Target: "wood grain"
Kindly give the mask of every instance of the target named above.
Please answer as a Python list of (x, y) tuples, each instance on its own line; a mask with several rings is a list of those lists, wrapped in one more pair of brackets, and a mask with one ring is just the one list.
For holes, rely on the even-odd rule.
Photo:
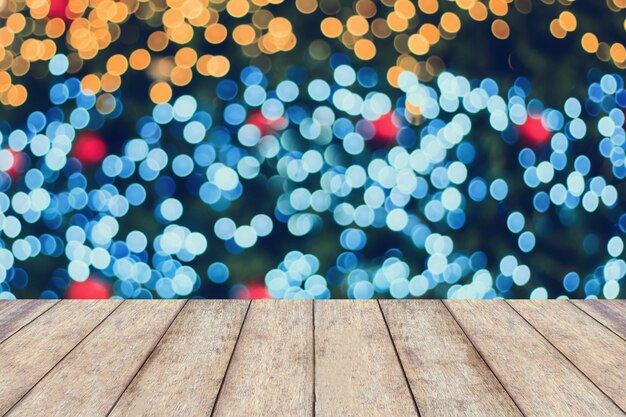
[(111, 413), (110, 417), (134, 416), (132, 417), (147, 416), (155, 417), (164, 416), (209, 416), (211, 412), (239, 333), (249, 302), (245, 301), (210, 301), (191, 300), (185, 306), (153, 353), (123, 395)]
[(5, 301), (0, 301), (0, 344), (2, 342), (57, 303), (59, 301), (53, 300), (7, 300)]
[(13, 405), (36, 383), (49, 371), (89, 333), (119, 305), (120, 301), (107, 300), (103, 301), (63, 301), (55, 305), (24, 328), (0, 346), (0, 415), (4, 414)]
[(571, 300), (575, 305), (614, 332), (626, 340), (626, 300), (613, 300), (609, 301), (605, 300), (601, 301), (597, 300)]
[(113, 313), (70, 353), (19, 402), (6, 415), (27, 417), (40, 416), (73, 416), (90, 417), (105, 416), (131, 380), (184, 304), (184, 301), (124, 301)]
[(624, 386), (626, 375), (626, 343), (619, 337), (568, 301), (539, 301), (518, 300), (508, 302), (520, 314), (538, 331), (547, 339), (593, 382), (621, 408), (626, 412), (626, 390)]
[(492, 416), (496, 417), (515, 416), (522, 416), (519, 410), (472, 345), (441, 301), (402, 302), (381, 300), (380, 303), (422, 417), (441, 416)]
[(525, 416), (588, 416), (593, 417), (624, 416), (623, 412), (561, 354), (503, 300), (486, 302), (482, 301), (445, 301), (446, 304), (458, 322), (519, 407)]
[(395, 417), (414, 416), (418, 414), (397, 356), (379, 307), (375, 301), (325, 301), (315, 303), (315, 312), (316, 416), (331, 417), (391, 416)]
[(213, 413), (214, 417), (270, 417), (274, 416), (287, 417), (308, 417), (313, 415), (313, 344), (312, 301), (253, 301), (244, 324)]

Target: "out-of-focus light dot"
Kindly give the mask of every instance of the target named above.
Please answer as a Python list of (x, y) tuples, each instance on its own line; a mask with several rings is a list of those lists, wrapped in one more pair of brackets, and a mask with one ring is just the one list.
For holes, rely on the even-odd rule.
[(229, 218), (221, 218), (216, 221), (214, 225), (214, 231), (217, 237), (223, 240), (231, 239), (234, 235), (236, 228), (237, 228), (235, 222)]
[(399, 208), (391, 210), (387, 215), (386, 222), (390, 230), (395, 231), (401, 231), (407, 226), (408, 222), (408, 216), (405, 210)]
[(331, 91), (329, 86), (324, 80), (317, 79), (310, 82), (308, 86), (308, 93), (311, 98), (316, 101), (322, 101), (327, 100), (330, 95)]
[(131, 232), (127, 235), (126, 242), (127, 246), (132, 252), (139, 253), (146, 249), (147, 245), (147, 239), (145, 235), (141, 232), (136, 230)]
[(548, 183), (553, 180), (554, 174), (554, 169), (551, 163), (543, 160), (537, 167), (537, 175), (540, 181), (544, 183)]
[(297, 99), (299, 93), (299, 89), (297, 84), (290, 80), (286, 80), (278, 84), (276, 91), (278, 98), (284, 102), (291, 102)]
[(71, 263), (68, 266), (68, 273), (73, 280), (80, 282), (86, 281), (89, 276), (89, 266), (85, 262), (78, 260), (69, 262)]
[(496, 200), (500, 201), (505, 199), (508, 193), (508, 186), (506, 182), (502, 179), (495, 179), (490, 186), (489, 191), (492, 197)]
[(172, 169), (175, 174), (180, 177), (185, 177), (189, 175), (193, 172), (194, 165), (193, 161), (191, 157), (187, 155), (177, 155), (172, 162)]
[(353, 297), (356, 299), (371, 299), (374, 294), (374, 286), (368, 281), (359, 281), (354, 285), (353, 290)]
[(351, 85), (355, 83), (356, 79), (356, 73), (353, 68), (348, 65), (340, 65), (335, 69), (334, 74), (334, 78), (337, 83), (341, 86), (346, 87)]
[(183, 212), (183, 207), (182, 203), (178, 200), (173, 198), (169, 198), (162, 202), (160, 206), (160, 212), (162, 217), (168, 221), (173, 221), (178, 220), (182, 216)]
[(608, 207), (615, 205), (617, 201), (618, 195), (617, 191), (615, 187), (611, 185), (609, 185), (603, 188), (600, 196), (602, 200), (603, 203)]
[(391, 296), (396, 299), (401, 299), (406, 298), (409, 294), (409, 281), (404, 278), (397, 278), (391, 282), (389, 289)]
[(566, 291), (571, 292), (575, 291), (578, 287), (580, 283), (580, 278), (578, 274), (574, 272), (568, 272), (563, 279), (563, 286)]
[(229, 271), (228, 267), (224, 264), (220, 262), (216, 262), (211, 264), (208, 268), (208, 277), (212, 282), (220, 284), (226, 282), (229, 276)]
[(250, 226), (245, 225), (237, 228), (234, 233), (234, 239), (236, 244), (242, 248), (248, 248), (254, 246), (257, 240), (257, 235), (255, 229)]
[(251, 226), (259, 237), (263, 237), (269, 235), (273, 228), (273, 224), (272, 219), (268, 216), (264, 214), (258, 214), (253, 217), (250, 223)]
[(261, 139), (261, 130), (256, 126), (252, 124), (246, 124), (241, 127), (238, 132), (237, 136), (240, 143), (245, 146), (254, 146), (258, 144)]
[(514, 283), (518, 286), (524, 286), (529, 282), (531, 274), (530, 269), (525, 265), (518, 265), (513, 271), (512, 275)]
[(203, 124), (197, 121), (190, 121), (185, 127), (183, 131), (183, 135), (186, 141), (190, 143), (195, 144), (200, 142), (205, 139), (206, 130)]
[(624, 243), (621, 237), (617, 236), (614, 236), (608, 241), (607, 246), (607, 250), (610, 256), (614, 257), (615, 258), (619, 257), (622, 253), (624, 249)]
[(283, 116), (284, 112), (284, 107), (283, 103), (276, 99), (269, 99), (264, 101), (262, 105), (261, 109), (263, 116), (269, 120), (276, 120)]
[(253, 107), (258, 107), (262, 105), (265, 101), (267, 96), (265, 90), (262, 86), (258, 85), (249, 85), (244, 92), (244, 99), (247, 104)]
[(350, 250), (357, 251), (362, 249), (365, 245), (367, 241), (366, 235), (362, 230), (354, 229), (347, 229), (340, 235), (340, 241), (342, 245), (345, 249)]
[(187, 274), (176, 274), (172, 279), (172, 288), (177, 295), (183, 296), (187, 296), (192, 292), (194, 280)]
[(410, 294), (415, 297), (419, 297), (424, 295), (428, 291), (429, 287), (429, 283), (428, 278), (422, 275), (417, 275), (410, 280), (409, 287)]
[(531, 252), (534, 248), (536, 243), (536, 239), (533, 233), (529, 231), (526, 231), (521, 234), (518, 239), (518, 245), (521, 250), (526, 253)]
[(447, 211), (452, 211), (460, 207), (462, 199), (461, 194), (456, 188), (451, 187), (444, 190), (442, 194), (441, 200), (444, 207)]
[(507, 219), (507, 225), (510, 231), (514, 233), (518, 233), (524, 228), (525, 224), (525, 220), (523, 215), (519, 212), (512, 212)]
[(546, 289), (542, 287), (538, 287), (532, 291), (530, 295), (530, 299), (535, 300), (543, 300), (548, 299), (548, 293)]
[(606, 299), (616, 299), (618, 296), (620, 292), (620, 285), (618, 281), (616, 280), (612, 280), (604, 284), (603, 289), (603, 294)]
[(222, 166), (215, 172), (214, 179), (214, 183), (221, 189), (226, 191), (230, 191), (236, 188), (239, 183), (238, 175), (236, 171), (230, 167)]
[(146, 192), (143, 186), (139, 184), (130, 184), (127, 189), (125, 195), (131, 205), (137, 206), (142, 204), (145, 200), (146, 196)]
[(241, 104), (235, 103), (227, 106), (224, 111), (223, 116), (224, 114), (224, 119), (228, 124), (233, 125), (239, 125), (243, 123), (246, 117), (246, 110)]
[(470, 197), (473, 200), (478, 202), (482, 201), (485, 197), (487, 193), (487, 187), (485, 181), (480, 178), (476, 178), (471, 181), (469, 185), (468, 190)]
[(67, 70), (69, 66), (69, 61), (67, 57), (63, 54), (56, 54), (49, 62), (49, 70), (51, 74), (56, 75), (60, 75), (64, 74)]

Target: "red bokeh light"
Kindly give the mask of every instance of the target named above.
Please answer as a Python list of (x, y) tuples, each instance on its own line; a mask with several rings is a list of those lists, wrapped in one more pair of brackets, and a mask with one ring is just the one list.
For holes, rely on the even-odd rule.
[(551, 138), (551, 132), (545, 128), (540, 117), (529, 116), (524, 124), (519, 127), (519, 133), (521, 141), (524, 145), (540, 145), (545, 143)]
[(284, 118), (279, 118), (275, 120), (270, 120), (265, 117), (260, 111), (256, 111), (258, 112), (252, 113), (248, 118), (246, 123), (254, 125), (261, 131), (262, 136), (273, 133), (280, 130), (284, 129), (287, 125), (287, 120)]
[(49, 18), (61, 18), (65, 20), (68, 20), (66, 13), (66, 9), (68, 5), (69, 1), (67, 0), (51, 0), (48, 15)]
[(263, 283), (256, 282), (252, 282), (247, 284), (247, 285), (237, 289), (234, 294), (234, 298), (241, 299), (267, 299), (271, 298), (269, 293)]
[(91, 277), (83, 282), (72, 281), (68, 287), (66, 295), (67, 299), (108, 299), (111, 295), (111, 290), (109, 284), (100, 279)]
[(394, 144), (399, 129), (397, 125), (394, 121), (395, 117), (392, 112), (380, 116), (377, 120), (372, 122), (374, 127), (374, 140), (379, 143), (385, 145)]
[(108, 151), (106, 143), (102, 137), (97, 133), (93, 132), (81, 132), (74, 141), (72, 152), (72, 156), (76, 157), (84, 166), (91, 166), (99, 164), (107, 155)]

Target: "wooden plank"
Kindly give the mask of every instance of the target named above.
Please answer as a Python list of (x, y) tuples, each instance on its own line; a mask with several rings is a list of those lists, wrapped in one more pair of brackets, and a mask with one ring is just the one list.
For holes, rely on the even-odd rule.
[(622, 411), (531, 326), (503, 300), (487, 301), (445, 301), (450, 311), (506, 389), (513, 398), (525, 416), (587, 416), (594, 417), (623, 416)]
[(575, 305), (621, 337), (626, 341), (626, 300), (571, 300)]
[(167, 417), (172, 416), (209, 416), (211, 412), (243, 322), (249, 303), (245, 301), (209, 301), (191, 300), (186, 305), (136, 377), (122, 396), (110, 415), (112, 417), (135, 416)]
[(10, 416), (20, 416), (29, 417), (44, 414), (49, 417), (60, 416), (83, 416), (88, 417), (105, 416), (110, 410), (178, 313), (185, 301), (124, 301), (113, 313), (70, 353), (19, 402), (6, 414)]
[(309, 417), (313, 415), (313, 338), (312, 301), (252, 301), (213, 413), (214, 417), (232, 416), (261, 417), (273, 416), (290, 417)]
[(381, 305), (412, 391), (422, 417), (439, 416), (492, 416), (496, 417), (515, 416), (522, 416), (519, 410), (472, 345), (441, 301), (429, 301), (411, 302), (380, 300)]
[(626, 376), (626, 343), (619, 337), (568, 301), (539, 301), (518, 300), (508, 302), (520, 314), (555, 347), (562, 353), (598, 387), (616, 403), (622, 410), (626, 411), (626, 391), (624, 387), (624, 380)]
[(44, 313), (0, 346), (0, 415), (4, 414), (11, 407), (38, 381), (119, 305), (120, 301), (109, 300), (103, 301), (82, 301), (62, 301)]
[(0, 343), (1, 343), (23, 327), (42, 314), (58, 302), (57, 300), (8, 300), (0, 302)]
[(316, 416), (327, 417), (393, 416), (398, 417), (418, 415), (414, 402), (379, 307), (377, 301), (355, 301), (328, 301), (315, 303), (315, 313)]

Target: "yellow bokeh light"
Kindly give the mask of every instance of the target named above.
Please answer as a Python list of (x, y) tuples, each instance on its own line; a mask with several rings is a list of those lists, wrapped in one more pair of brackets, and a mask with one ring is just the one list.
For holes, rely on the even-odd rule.
[(577, 20), (575, 16), (570, 12), (569, 11), (565, 11), (560, 14), (560, 15), (558, 20), (561, 27), (566, 31), (570, 32), (575, 30), (577, 26)]
[(128, 63), (127, 58), (120, 54), (116, 54), (108, 59), (106, 67), (108, 72), (113, 75), (121, 75), (127, 71), (128, 67)]
[(589, 53), (595, 53), (598, 49), (599, 43), (598, 39), (594, 34), (590, 33), (586, 33), (582, 36), (581, 43), (581, 44), (584, 50)]
[(408, 44), (409, 50), (413, 53), (417, 55), (423, 55), (427, 53), (430, 49), (430, 45), (426, 37), (420, 34), (412, 34), (408, 40)]
[(137, 49), (130, 54), (129, 61), (130, 67), (135, 70), (142, 70), (148, 67), (151, 61), (150, 53), (145, 49)]
[(456, 33), (460, 30), (461, 26), (461, 22), (459, 18), (456, 14), (450, 12), (446, 12), (441, 16), (441, 20), (440, 22), (441, 26), (446, 32), (451, 33)]
[(554, 37), (558, 39), (562, 39), (566, 37), (567, 33), (567, 31), (561, 26), (559, 20), (557, 19), (553, 19), (549, 27), (551, 33)]
[(376, 53), (376, 49), (375, 44), (371, 41), (367, 39), (360, 39), (354, 44), (354, 49), (356, 56), (362, 60), (370, 60), (375, 57)]
[(504, 20), (500, 19), (497, 19), (493, 21), (491, 29), (493, 34), (496, 38), (501, 40), (506, 39), (510, 36), (510, 29), (508, 24)]
[(289, 20), (285, 18), (281, 17), (276, 17), (271, 20), (268, 25), (268, 31), (275, 37), (280, 38), (284, 38), (290, 35), (292, 30), (292, 26)]
[(367, 20), (363, 17), (358, 15), (354, 15), (349, 18), (346, 23), (346, 27), (351, 34), (355, 36), (362, 36), (366, 34), (369, 30), (369, 25)]
[(215, 23), (210, 25), (206, 28), (204, 36), (207, 41), (212, 44), (218, 44), (223, 42), (226, 38), (227, 34), (227, 30), (225, 26), (219, 23)]
[(165, 103), (171, 99), (172, 95), (172, 90), (169, 84), (165, 82), (157, 82), (151, 87), (149, 95), (151, 100), (156, 104)]
[(427, 14), (433, 14), (437, 12), (439, 8), (439, 4), (437, 0), (418, 0), (418, 6), (421, 11)]
[(343, 31), (343, 25), (339, 19), (332, 17), (328, 17), (323, 19), (321, 23), (321, 30), (324, 35), (329, 38), (336, 38), (340, 36)]
[(249, 3), (245, 0), (229, 0), (227, 4), (226, 9), (229, 14), (234, 17), (240, 18), (246, 15), (249, 11), (250, 7)]

